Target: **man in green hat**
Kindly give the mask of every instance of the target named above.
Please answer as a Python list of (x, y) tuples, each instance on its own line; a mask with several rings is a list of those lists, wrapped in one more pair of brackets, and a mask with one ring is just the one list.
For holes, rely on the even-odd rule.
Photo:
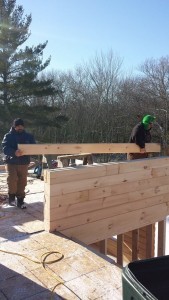
[(134, 143), (140, 147), (140, 153), (129, 153), (128, 157), (126, 157), (130, 160), (137, 159), (146, 158), (148, 157), (148, 153), (146, 153), (145, 144), (151, 142), (151, 131), (153, 121), (154, 123), (155, 117), (151, 115), (145, 115), (140, 123), (137, 124), (133, 129), (130, 136), (129, 143)]

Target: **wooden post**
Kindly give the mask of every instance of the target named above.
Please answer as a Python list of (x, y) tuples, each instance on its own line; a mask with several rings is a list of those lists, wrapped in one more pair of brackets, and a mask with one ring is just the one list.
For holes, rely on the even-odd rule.
[(121, 234), (117, 236), (117, 263), (122, 266), (123, 266), (123, 234)]
[(84, 156), (83, 161), (83, 165), (87, 165), (87, 162), (89, 164), (93, 164), (93, 160), (92, 155), (86, 155), (88, 156)]
[(150, 258), (152, 257), (154, 253), (153, 248), (154, 250), (153, 241), (154, 239), (153, 238), (154, 232), (153, 227), (156, 225), (152, 224), (149, 224), (151, 225), (146, 226), (146, 258)]
[(165, 220), (158, 222), (158, 249), (157, 256), (161, 256), (165, 255), (165, 251), (166, 235), (166, 218)]
[(105, 254), (103, 255), (107, 255), (107, 239), (103, 240), (99, 242), (100, 253)]
[(138, 249), (139, 233), (139, 229), (136, 229), (132, 231), (132, 261), (137, 260), (138, 258)]

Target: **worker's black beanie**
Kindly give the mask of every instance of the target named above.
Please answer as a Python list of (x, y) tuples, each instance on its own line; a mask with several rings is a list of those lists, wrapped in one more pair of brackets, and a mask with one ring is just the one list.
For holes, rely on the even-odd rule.
[(20, 118), (18, 118), (14, 120), (13, 123), (13, 127), (19, 126), (20, 125), (24, 126), (24, 121)]

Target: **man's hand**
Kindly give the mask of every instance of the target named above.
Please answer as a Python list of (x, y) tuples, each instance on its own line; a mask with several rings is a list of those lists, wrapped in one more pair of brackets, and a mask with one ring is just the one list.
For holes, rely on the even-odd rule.
[(144, 148), (140, 148), (140, 153), (146, 153), (146, 149)]
[(15, 156), (19, 157), (23, 155), (23, 152), (19, 149), (15, 151)]

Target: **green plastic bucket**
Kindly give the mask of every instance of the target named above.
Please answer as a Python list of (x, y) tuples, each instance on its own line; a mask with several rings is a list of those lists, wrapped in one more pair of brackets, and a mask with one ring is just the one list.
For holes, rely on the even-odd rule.
[(169, 298), (169, 255), (150, 259), (135, 261), (130, 263), (123, 269), (122, 276), (123, 300), (140, 300), (144, 299), (151, 300), (168, 300)]

